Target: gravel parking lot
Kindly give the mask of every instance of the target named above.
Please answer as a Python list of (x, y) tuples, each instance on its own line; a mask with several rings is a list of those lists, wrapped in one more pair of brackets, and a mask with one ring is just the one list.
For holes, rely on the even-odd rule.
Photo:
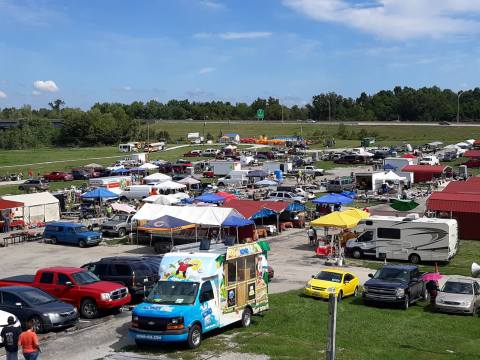
[[(115, 353), (128, 345), (134, 345), (127, 335), (130, 318), (130, 312), (126, 311), (118, 315), (108, 317), (100, 321), (96, 321), (94, 325), (75, 332), (52, 334), (42, 344), (42, 358), (53, 360), (80, 360), (105, 358), (118, 359), (135, 358), (122, 353)], [(146, 246), (128, 245), (117, 245), (113, 246), (103, 245), (83, 249), (75, 247), (34, 242), (1, 248), (2, 261), (0, 265), (0, 273), (2, 277), (24, 274), (32, 274), (39, 268), (50, 266), (80, 266), (88, 262), (102, 257), (118, 255), (153, 254), (152, 249)], [(271, 249), (269, 256), (269, 262), (275, 270), (275, 276), (269, 287), (270, 293), (275, 293), (302, 288), (307, 280), (322, 269), (321, 260), (314, 255), (313, 249), (308, 246), (305, 229), (292, 229), (285, 232), (280, 236), (269, 238)], [(360, 268), (350, 269), (359, 277), (362, 283), (367, 280), (368, 269)], [(90, 326), (89, 321), (82, 320), (82, 325)], [(168, 357), (162, 356), (152, 358), (164, 359)], [(248, 359), (249, 357), (242, 353), (242, 358)], [(251, 359), (259, 359), (252, 355)], [(5, 359), (0, 354), (0, 359)]]

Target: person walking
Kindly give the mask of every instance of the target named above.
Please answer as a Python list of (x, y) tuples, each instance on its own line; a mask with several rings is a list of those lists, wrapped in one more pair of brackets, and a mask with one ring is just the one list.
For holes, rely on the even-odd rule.
[(0, 334), (3, 343), (5, 347), (6, 356), (6, 360), (18, 360), (18, 343), (19, 337), (21, 333), (21, 328), (14, 326), (15, 322), (15, 318), (13, 316), (9, 316), (7, 320), (8, 325), (3, 328)]
[(316, 232), (315, 230), (311, 225), (307, 231), (307, 235), (309, 239), (309, 242), (310, 246), (314, 246), (316, 242)]
[(19, 339), (18, 343), (22, 348), (23, 355), (26, 360), (35, 360), (38, 358), (40, 351), (39, 343), (37, 335), (33, 330), (33, 323), (30, 319), (27, 323), (27, 330), (21, 333)]

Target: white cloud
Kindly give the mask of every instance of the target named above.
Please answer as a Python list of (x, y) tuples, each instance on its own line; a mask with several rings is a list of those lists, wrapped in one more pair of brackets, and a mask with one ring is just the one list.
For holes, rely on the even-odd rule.
[(480, 0), (373, 0), (362, 3), (355, 3), (345, 0), (283, 0), (284, 5), (315, 20), (343, 24), (377, 36), (399, 40), (421, 37), (439, 38), (448, 35), (468, 35), (480, 32), (480, 23), (476, 18), (480, 13)]
[(133, 90), (132, 86), (126, 85), (125, 86), (121, 86), (112, 88), (113, 91), (122, 92), (129, 92)]
[(225, 5), (217, 1), (211, 0), (203, 0), (199, 1), (199, 4), (207, 8), (214, 10), (221, 10), (225, 9)]
[(33, 90), (32, 92), (32, 96), (40, 96), (41, 94), (41, 92), (36, 90)]
[(206, 33), (197, 33), (193, 35), (193, 38), (198, 39), (219, 38), (225, 40), (235, 40), (252, 39), (267, 38), (273, 35), (271, 32), (235, 32), (213, 33)]
[(0, 90), (0, 99), (4, 99), (7, 98), (7, 94), (3, 91)]
[(214, 67), (203, 67), (205, 68), (201, 68), (197, 73), (201, 75), (210, 73), (216, 71), (216, 68)]
[(45, 80), (47, 81), (37, 80), (39, 81), (35, 81), (33, 85), (35, 89), (39, 91), (50, 92), (55, 92), (59, 91), (59, 89), (56, 84), (53, 80)]

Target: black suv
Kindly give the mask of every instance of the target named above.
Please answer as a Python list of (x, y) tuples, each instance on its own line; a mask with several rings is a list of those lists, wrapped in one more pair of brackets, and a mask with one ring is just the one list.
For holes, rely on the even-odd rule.
[(89, 263), (82, 266), (96, 275), (102, 280), (116, 282), (126, 286), (132, 295), (132, 299), (138, 300), (147, 295), (150, 290), (158, 279), (158, 273), (161, 257), (157, 256), (122, 256), (120, 257), (109, 257), (103, 258), (96, 262)]

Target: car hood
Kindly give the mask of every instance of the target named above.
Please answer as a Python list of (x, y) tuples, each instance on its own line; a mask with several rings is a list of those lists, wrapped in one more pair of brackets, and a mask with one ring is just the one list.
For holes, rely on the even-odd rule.
[(331, 287), (335, 287), (336, 288), (341, 287), (342, 284), (340, 283), (322, 280), (315, 279), (311, 279), (309, 282), (309, 284), (313, 286), (327, 288)]
[(100, 281), (93, 283), (79, 286), (83, 289), (95, 291), (100, 293), (101, 292), (110, 292), (123, 288), (124, 286), (118, 283), (106, 281)]
[(376, 279), (370, 279), (363, 285), (366, 286), (371, 286), (383, 288), (394, 289), (398, 289), (398, 288), (402, 289), (406, 289), (408, 286), (408, 284), (401, 282), (388, 281)]
[(191, 311), (191, 305), (176, 305), (170, 304), (166, 305), (147, 303), (144, 302), (136, 306), (133, 311), (133, 314), (138, 316), (159, 317), (157, 318), (166, 317), (171, 317), (184, 316)]
[(37, 305), (32, 306), (32, 308), (39, 312), (46, 313), (60, 313), (73, 311), (74, 308), (75, 307), (67, 303), (60, 301), (54, 301), (54, 302)]
[(439, 292), (438, 296), (437, 297), (438, 300), (449, 301), (457, 302), (468, 301), (472, 301), (473, 299), (473, 295), (467, 294), (457, 294), (451, 293)]

